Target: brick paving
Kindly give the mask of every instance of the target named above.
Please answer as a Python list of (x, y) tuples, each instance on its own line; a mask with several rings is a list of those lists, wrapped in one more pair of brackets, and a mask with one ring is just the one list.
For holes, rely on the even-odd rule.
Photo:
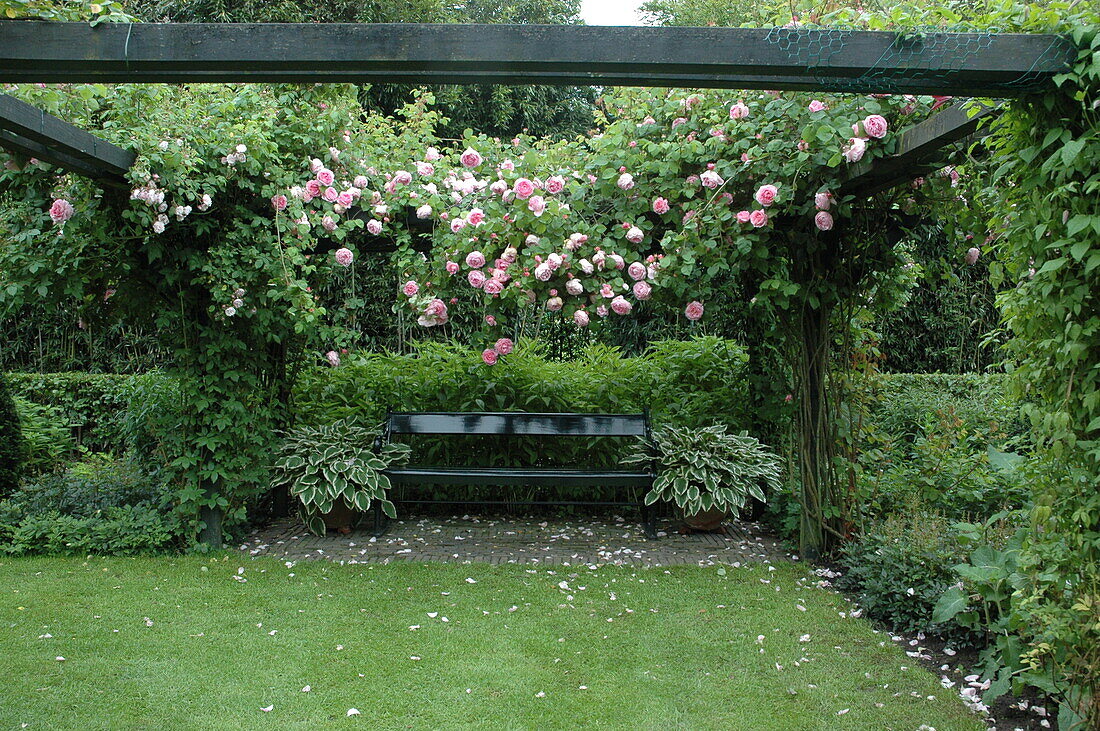
[(242, 553), (294, 561), (327, 560), (342, 563), (387, 563), (395, 561), (545, 565), (593, 565), (616, 564), (647, 566), (737, 564), (781, 559), (788, 555), (774, 538), (755, 522), (727, 523), (720, 533), (677, 533), (678, 524), (668, 521), (657, 524), (658, 539), (647, 541), (639, 524), (617, 516), (612, 518), (552, 519), (465, 515), (461, 517), (431, 516), (392, 521), (383, 535), (375, 539), (368, 524), (348, 535), (313, 536), (295, 519), (279, 521), (252, 533), (239, 548)]

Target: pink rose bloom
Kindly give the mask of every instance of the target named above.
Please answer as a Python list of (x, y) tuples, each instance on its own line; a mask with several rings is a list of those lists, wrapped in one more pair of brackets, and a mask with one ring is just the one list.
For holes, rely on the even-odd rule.
[(495, 344), (495, 350), (501, 355), (508, 355), (513, 351), (514, 347), (513, 341), (508, 338), (499, 338)]
[(674, 129), (681, 124), (687, 122), (687, 118), (680, 117), (675, 119), (674, 119), (671, 125), (671, 128)]
[(546, 263), (552, 270), (558, 270), (564, 261), (561, 255), (555, 252), (548, 255)]
[(340, 358), (338, 353), (334, 351), (330, 351), (326, 353), (325, 357), (329, 364), (333, 367), (338, 367), (340, 364)]
[(490, 191), (499, 196), (501, 196), (510, 188), (505, 180), (495, 180), (489, 187)]
[(584, 273), (589, 275), (593, 273), (595, 268), (592, 262), (591, 262), (586, 259), (581, 259), (578, 263), (578, 265)]
[(642, 230), (636, 226), (632, 226), (626, 233), (626, 238), (632, 243), (639, 243), (644, 239), (644, 234)]
[(592, 258), (592, 262), (598, 269), (603, 270), (606, 259), (606, 255), (603, 251), (597, 250)]
[(601, 304), (596, 308), (596, 312), (599, 317), (604, 318), (609, 314), (609, 310), (606, 306)]
[(822, 231), (830, 231), (833, 227), (833, 218), (829, 212), (822, 210), (815, 215), (814, 221), (817, 228)]
[(74, 208), (66, 199), (56, 199), (51, 206), (49, 213), (51, 220), (55, 225), (64, 223), (74, 215)]
[(484, 363), (491, 366), (496, 365), (498, 358), (497, 352), (490, 348), (491, 349), (486, 349), (482, 352), (481, 357)]
[(768, 216), (766, 212), (760, 208), (751, 212), (749, 222), (755, 227), (764, 227), (768, 222)]
[(509, 159), (505, 159), (499, 166), (499, 170), (511, 171), (515, 171), (515, 165), (513, 161)]
[(616, 184), (621, 190), (627, 191), (631, 189), (636, 185), (633, 176), (629, 173), (623, 172), (619, 177)]
[(546, 308), (550, 311), (560, 311), (564, 305), (562, 298), (557, 296), (555, 296), (548, 299), (546, 303)]
[(575, 324), (579, 327), (588, 327), (590, 320), (588, 313), (584, 310), (577, 310), (573, 316)]
[(535, 187), (533, 182), (526, 178), (518, 178), (515, 182), (512, 188), (517, 198), (523, 200), (528, 198), (534, 193)]
[(349, 191), (345, 191), (340, 193), (338, 197), (336, 202), (346, 208), (351, 206), (354, 202), (354, 198), (353, 194)]
[(321, 168), (316, 172), (317, 179), (320, 185), (325, 186), (331, 186), (334, 181), (334, 173), (326, 168)]
[(739, 101), (736, 104), (732, 105), (729, 111), (729, 118), (735, 120), (749, 117), (749, 108), (744, 103)]
[(459, 218), (454, 218), (450, 224), (450, 228), (453, 233), (457, 233), (467, 226), (465, 219)]
[(368, 177), (361, 175), (355, 177), (353, 183), (355, 187), (362, 189), (366, 188), (369, 184)]
[(435, 170), (433, 165), (429, 162), (416, 161), (415, 166), (418, 174), (422, 176), (428, 176), (433, 174)]
[(325, 230), (329, 232), (335, 231), (337, 227), (336, 221), (331, 217), (326, 215), (322, 221), (322, 225)]
[(974, 265), (978, 261), (980, 254), (980, 250), (975, 247), (970, 247), (965, 256), (965, 260), (968, 265)]
[(577, 296), (581, 295), (584, 291), (583, 285), (578, 279), (571, 279), (567, 281), (565, 286), (566, 290), (570, 295)]
[(540, 196), (532, 196), (528, 202), (528, 207), (536, 216), (540, 216), (546, 211), (546, 204), (544, 199)]
[(534, 271), (534, 275), (536, 279), (543, 282), (547, 281), (552, 277), (553, 271), (548, 265), (544, 263), (537, 266)]
[(796, 146), (797, 150), (801, 152), (805, 152), (809, 150), (809, 144), (804, 140), (799, 140)]
[(626, 315), (630, 313), (632, 309), (632, 304), (620, 295), (614, 298), (611, 303), (611, 309), (617, 314), (622, 315)]
[(483, 289), (485, 293), (491, 296), (498, 296), (503, 290), (504, 286), (498, 279), (490, 278), (484, 282)]
[(876, 139), (880, 139), (884, 137), (888, 130), (888, 124), (885, 118), (876, 114), (871, 114), (863, 120), (863, 128), (867, 135)]
[(505, 262), (512, 263), (517, 259), (518, 253), (517, 249), (512, 246), (508, 246), (502, 253), (501, 257)]
[(630, 277), (636, 281), (644, 279), (646, 277), (647, 271), (646, 266), (640, 262), (632, 262), (627, 270)]
[(655, 198), (652, 203), (652, 208), (653, 212), (662, 215), (668, 212), (670, 208), (668, 201), (662, 197)]
[(332, 187), (327, 187), (324, 191), (322, 196), (324, 200), (331, 203), (335, 203), (339, 197), (339, 193), (336, 189)]
[(625, 267), (625, 261), (621, 255), (615, 254), (611, 254), (608, 258), (612, 261), (616, 269), (620, 270)]
[(400, 185), (405, 185), (411, 183), (412, 179), (412, 176), (410, 172), (403, 170), (399, 170), (394, 173), (393, 180), (394, 183)]
[(416, 209), (416, 215), (418, 219), (426, 219), (431, 217), (433, 210), (431, 206), (427, 204), (421, 206)]
[(563, 191), (565, 186), (565, 181), (563, 177), (559, 175), (548, 178), (544, 186), (547, 194), (557, 194)]
[(736, 216), (737, 221), (741, 223), (748, 223), (751, 217), (751, 213), (746, 210), (742, 210), (737, 213)]
[(709, 189), (715, 189), (724, 183), (724, 181), (718, 173), (713, 170), (707, 170), (700, 175), (699, 179), (702, 184)]
[(479, 208), (473, 208), (467, 215), (466, 220), (470, 225), (479, 226), (485, 221), (485, 213)]
[(442, 156), (436, 148), (432, 147), (428, 147), (425, 152), (424, 159), (430, 162), (432, 162), (440, 160)]
[(482, 252), (478, 251), (471, 251), (465, 258), (465, 262), (467, 266), (473, 269), (480, 269), (486, 265), (486, 258)]
[(848, 162), (857, 162), (861, 160), (866, 150), (866, 140), (858, 137), (854, 137), (849, 140), (848, 144), (843, 147), (842, 152), (844, 159)]
[(452, 275), (457, 274), (460, 268), (459, 263), (452, 261), (448, 261), (445, 266), (447, 272)]
[(482, 163), (483, 159), (481, 155), (475, 150), (471, 148), (467, 148), (462, 154), (460, 158), (462, 165), (469, 168), (476, 168)]
[(406, 282), (402, 289), (404, 295), (408, 297), (412, 297), (416, 295), (419, 291), (419, 286), (417, 282), (411, 280)]
[(382, 232), (383, 226), (382, 222), (376, 219), (372, 219), (367, 222), (366, 227), (367, 231), (373, 235), (378, 235)]
[(609, 283), (605, 283), (601, 285), (600, 292), (601, 296), (606, 299), (612, 299), (615, 295), (613, 289)]
[(692, 301), (685, 307), (685, 315), (687, 319), (694, 322), (700, 320), (702, 317), (704, 312), (704, 308), (702, 303), (698, 301)]
[(820, 192), (815, 195), (815, 205), (818, 210), (824, 211), (829, 209), (831, 205), (831, 194), (828, 192)]
[(812, 100), (808, 106), (808, 110), (813, 113), (824, 111), (828, 108), (826, 104), (818, 100)]
[(638, 281), (634, 283), (632, 290), (635, 297), (641, 301), (649, 299), (651, 295), (651, 286), (644, 281)]
[(774, 201), (778, 193), (777, 187), (773, 185), (768, 184), (760, 187), (756, 192), (754, 196), (757, 202), (766, 207), (771, 205)]
[(347, 267), (351, 265), (354, 259), (353, 253), (347, 247), (342, 247), (335, 252), (335, 261), (345, 267)]
[(322, 192), (322, 189), (319, 181), (315, 179), (307, 182), (305, 186), (305, 190), (308, 195), (313, 198), (320, 197)]
[(271, 201), (273, 208), (277, 211), (285, 211), (288, 205), (288, 198), (284, 195), (280, 194), (272, 197)]
[(486, 277), (482, 271), (475, 269), (469, 272), (467, 276), (468, 283), (475, 288), (479, 288), (483, 287), (486, 281)]

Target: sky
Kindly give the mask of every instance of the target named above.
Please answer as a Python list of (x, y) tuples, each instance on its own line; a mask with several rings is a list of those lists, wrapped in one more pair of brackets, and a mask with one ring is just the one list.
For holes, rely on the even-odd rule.
[(643, 0), (582, 0), (581, 16), (588, 25), (640, 25), (636, 10)]

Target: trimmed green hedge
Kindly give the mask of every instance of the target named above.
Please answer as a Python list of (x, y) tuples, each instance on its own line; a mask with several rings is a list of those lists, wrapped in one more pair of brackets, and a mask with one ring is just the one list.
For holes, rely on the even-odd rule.
[(1021, 415), (1020, 403), (1009, 391), (1009, 376), (1002, 374), (881, 374), (875, 390), (872, 414), (880, 430), (911, 440), (922, 433), (943, 414), (950, 412), (961, 421), (963, 426), (972, 429), (987, 429), (992, 426), (1009, 437), (1020, 437), (1026, 433), (1027, 427)]

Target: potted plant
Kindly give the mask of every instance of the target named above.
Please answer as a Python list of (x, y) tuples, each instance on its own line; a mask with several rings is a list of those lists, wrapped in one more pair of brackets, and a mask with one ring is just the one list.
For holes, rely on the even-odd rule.
[(326, 529), (349, 533), (357, 516), (370, 509), (373, 501), (379, 501), (383, 510), (393, 519), (397, 512), (387, 495), (392, 483), (382, 471), (392, 465), (406, 461), (410, 452), (408, 445), (397, 443), (381, 445), (377, 451), (372, 450), (379, 430), (359, 425), (353, 417), (327, 425), (297, 427), (287, 432), (273, 470), (272, 487), (285, 487), (300, 500), (302, 517), (308, 529), (318, 535), (325, 535)]
[(661, 500), (675, 503), (682, 512), (688, 527), (698, 530), (716, 530), (724, 519), (740, 510), (751, 496), (761, 501), (765, 500), (763, 485), (775, 490), (780, 487), (780, 459), (768, 448), (746, 433), (728, 434), (725, 424), (698, 428), (667, 426), (656, 428), (650, 436), (640, 438), (633, 451), (621, 460), (623, 464), (651, 464), (657, 472), (652, 488), (645, 498), (647, 506)]

